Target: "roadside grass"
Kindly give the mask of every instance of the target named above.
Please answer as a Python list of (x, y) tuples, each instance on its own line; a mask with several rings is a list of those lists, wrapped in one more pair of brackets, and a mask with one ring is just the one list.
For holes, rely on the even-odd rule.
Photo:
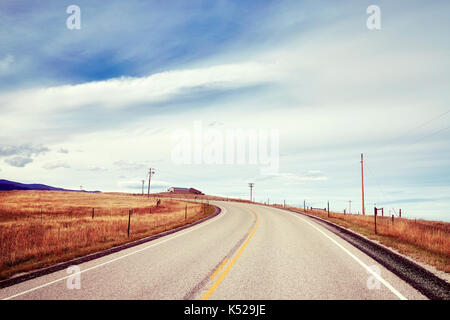
[[(356, 232), (378, 242), (418, 261), (435, 267), (438, 270), (448, 273), (450, 273), (450, 223), (438, 221), (419, 220), (395, 217), (392, 223), (392, 217), (385, 217), (377, 216), (377, 235), (374, 231), (374, 216), (370, 215), (344, 214), (342, 213), (330, 212), (330, 218), (326, 211), (316, 210), (305, 210), (287, 206), (284, 208), (299, 212), (302, 212), (319, 217)], [(282, 204), (275, 207), (283, 208)]]
[[(91, 193), (56, 191), (2, 191), (0, 195), (0, 280), (16, 274), (47, 266), (106, 249), (191, 223), (214, 213), (214, 207), (206, 204), (153, 197), (116, 193)], [(131, 208), (130, 235), (128, 238), (128, 217)], [(184, 217), (187, 206), (187, 218)], [(160, 206), (156, 205), (160, 198)]]

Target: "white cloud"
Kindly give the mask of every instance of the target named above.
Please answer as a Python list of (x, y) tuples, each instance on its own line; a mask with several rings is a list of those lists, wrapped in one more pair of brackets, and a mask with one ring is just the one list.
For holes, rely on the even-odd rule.
[(118, 160), (120, 161), (115, 161), (114, 164), (116, 167), (122, 170), (137, 170), (146, 168), (146, 165), (143, 163), (139, 163), (134, 161), (128, 160)]
[(51, 170), (61, 168), (70, 168), (70, 165), (65, 161), (54, 161), (56, 162), (52, 162), (44, 164), (43, 167), (44, 169)]
[[(142, 179), (134, 179), (136, 180), (132, 180), (118, 181), (117, 183), (119, 187), (129, 189), (142, 189)], [(151, 183), (151, 189), (155, 188), (159, 189), (163, 188), (167, 188), (171, 186), (171, 184), (167, 182), (163, 181), (156, 180), (152, 180)], [(148, 186), (147, 181), (146, 181), (144, 186), (144, 191), (147, 190)]]
[(17, 156), (15, 157), (5, 159), (5, 162), (14, 167), (20, 167), (20, 168), (24, 167), (28, 164), (32, 162), (33, 160), (32, 158)]
[(287, 173), (279, 173), (274, 175), (263, 177), (255, 177), (253, 180), (257, 181), (274, 183), (278, 183), (281, 185), (288, 185), (303, 184), (306, 182), (325, 181), (329, 178), (323, 174), (320, 170), (309, 170), (301, 174)]
[(21, 145), (0, 145), (0, 157), (5, 156), (16, 155), (20, 155), (28, 157), (30, 157), (34, 155), (44, 154), (51, 150), (47, 147), (42, 145), (36, 145), (25, 144)]
[(94, 166), (90, 165), (92, 166), (88, 166), (87, 170), (90, 171), (107, 171), (108, 169), (102, 166)]
[(189, 89), (203, 90), (208, 89), (227, 89), (238, 88), (243, 86), (276, 81), (277, 75), (276, 69), (270, 69), (264, 64), (253, 62), (242, 62), (244, 63), (218, 65), (202, 68), (169, 71), (138, 78), (116, 78), (104, 81), (91, 82), (77, 85), (69, 85), (37, 89), (33, 89), (10, 93), (0, 96), (0, 106), (3, 111), (6, 109), (16, 111), (26, 110), (30, 112), (38, 113), (79, 108), (94, 105), (109, 108), (123, 108), (133, 104), (150, 103), (166, 100)]
[(0, 75), (4, 75), (8, 73), (12, 72), (12, 66), (15, 60), (13, 56), (9, 54), (7, 55), (1, 59), (0, 60)]

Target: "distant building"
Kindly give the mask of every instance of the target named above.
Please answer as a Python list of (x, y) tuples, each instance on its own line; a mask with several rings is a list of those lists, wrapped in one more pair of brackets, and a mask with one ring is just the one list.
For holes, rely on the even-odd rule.
[(201, 191), (194, 188), (189, 188), (189, 192), (191, 193), (203, 195), (204, 193), (201, 192)]
[(203, 193), (200, 191), (194, 188), (190, 188), (174, 187), (170, 187), (168, 190), (168, 192), (175, 193), (185, 193), (198, 194), (202, 195)]

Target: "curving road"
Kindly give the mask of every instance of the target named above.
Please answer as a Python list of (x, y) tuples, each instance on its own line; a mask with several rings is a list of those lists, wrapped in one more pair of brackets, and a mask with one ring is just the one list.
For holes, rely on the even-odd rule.
[(11, 286), (0, 290), (0, 299), (297, 299), (427, 299), (423, 295), (371, 258), (307, 217), (279, 209), (251, 204), (228, 202), (210, 202), (222, 208), (222, 214), (195, 226), (119, 252), (80, 264), (80, 289), (68, 289), (67, 282), (72, 282), (72, 276), (63, 270)]

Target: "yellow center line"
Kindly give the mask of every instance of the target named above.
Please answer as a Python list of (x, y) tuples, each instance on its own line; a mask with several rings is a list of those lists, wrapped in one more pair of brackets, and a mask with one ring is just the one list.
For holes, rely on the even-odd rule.
[(201, 299), (202, 300), (208, 300), (209, 298), (228, 273), (232, 267), (244, 250), (254, 234), (258, 225), (259, 221), (259, 217), (256, 213), (256, 212), (249, 208), (250, 212), (251, 211), (255, 214), (256, 218), (256, 223), (251, 233), (238, 252), (234, 257), (230, 263), (226, 268), (219, 278), (215, 281), (211, 287)]
[(218, 274), (223, 267), (227, 263), (229, 259), (227, 258), (224, 259), (224, 260), (219, 266), (216, 270), (210, 277), (212, 279)]

